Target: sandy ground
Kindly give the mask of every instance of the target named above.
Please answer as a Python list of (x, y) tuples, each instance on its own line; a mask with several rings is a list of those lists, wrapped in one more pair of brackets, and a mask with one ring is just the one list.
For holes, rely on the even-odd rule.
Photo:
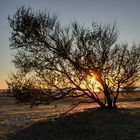
[(16, 100), (12, 97), (0, 96), (0, 140), (91, 140), (134, 140), (140, 140), (140, 104), (139, 97), (133, 98), (121, 99), (118, 103), (119, 109), (115, 110), (104, 110), (99, 108), (97, 104), (93, 103), (87, 104), (86, 103), (78, 105), (78, 106), (67, 114), (63, 115), (62, 114), (71, 108), (77, 101), (66, 100), (64, 101), (59, 101), (53, 104), (49, 105), (40, 105), (32, 108), (27, 104), (16, 104)]

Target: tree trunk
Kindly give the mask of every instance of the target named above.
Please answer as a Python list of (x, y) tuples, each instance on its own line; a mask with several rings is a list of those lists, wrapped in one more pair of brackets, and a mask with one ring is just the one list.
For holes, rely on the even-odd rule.
[(106, 98), (107, 103), (107, 107), (110, 108), (114, 108), (110, 94), (109, 90), (107, 86), (104, 86), (104, 94)]
[(117, 95), (114, 97), (113, 104), (114, 108), (117, 108), (116, 103), (119, 95), (119, 91), (117, 91)]
[[(107, 96), (107, 107), (110, 108), (114, 108), (112, 102), (112, 98), (111, 100), (110, 96)], [(108, 94), (108, 93), (107, 92), (107, 94)]]
[[(105, 105), (105, 107), (107, 107), (107, 108), (115, 108), (113, 107), (112, 99), (111, 100), (110, 92), (107, 84), (105, 83), (105, 81), (101, 78), (101, 73), (100, 74), (98, 73), (98, 79), (97, 80), (102, 86), (104, 91), (104, 95), (106, 99), (106, 102), (107, 102), (107, 106)], [(106, 103), (105, 104), (106, 104)]]

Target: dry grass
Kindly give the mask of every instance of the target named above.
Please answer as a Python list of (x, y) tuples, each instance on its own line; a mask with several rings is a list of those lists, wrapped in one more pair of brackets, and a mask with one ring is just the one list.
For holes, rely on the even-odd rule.
[(77, 107), (65, 116), (60, 115), (70, 108), (74, 102), (67, 100), (64, 102), (60, 101), (56, 103), (57, 107), (53, 104), (48, 106), (42, 105), (33, 108), (29, 108), (29, 105), (17, 104), (15, 106), (15, 100), (10, 97), (1, 97), (0, 100), (0, 140), (80, 140), (123, 140), (140, 140), (140, 105), (139, 96), (134, 98), (121, 98), (118, 103), (119, 109), (115, 110), (104, 110), (99, 108), (97, 104), (82, 104)]

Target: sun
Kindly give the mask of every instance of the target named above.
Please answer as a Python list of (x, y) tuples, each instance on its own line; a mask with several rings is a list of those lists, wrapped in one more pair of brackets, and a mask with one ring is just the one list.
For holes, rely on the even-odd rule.
[(97, 75), (92, 73), (91, 76), (88, 77), (89, 83), (89, 87), (93, 88), (95, 92), (98, 92), (101, 87), (101, 85), (97, 80), (98, 76)]
[(91, 77), (90, 79), (91, 83), (96, 83), (97, 82), (95, 78), (96, 77)]
[(93, 91), (98, 92), (100, 87), (101, 87), (101, 86), (97, 79), (95, 78), (98, 78), (97, 74), (93, 73), (89, 74), (91, 75), (86, 75), (86, 77), (83, 81), (81, 85), (82, 85), (82, 88), (87, 88)]

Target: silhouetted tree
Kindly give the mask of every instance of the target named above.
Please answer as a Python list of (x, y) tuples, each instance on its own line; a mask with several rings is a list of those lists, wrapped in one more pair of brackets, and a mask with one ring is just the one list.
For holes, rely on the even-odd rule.
[[(51, 102), (55, 100), (69, 96), (76, 97), (87, 97), (98, 103), (101, 107), (116, 108), (116, 102), (119, 95), (120, 91), (125, 90), (130, 90), (139, 79), (140, 75), (140, 46), (133, 44), (131, 48), (126, 44), (119, 45), (115, 43), (118, 37), (118, 33), (116, 25), (97, 25), (93, 23), (91, 27), (86, 27), (81, 25), (76, 22), (67, 27), (62, 27), (56, 15), (54, 15), (49, 12), (48, 13), (39, 11), (35, 13), (31, 8), (19, 7), (17, 11), (13, 16), (8, 18), (12, 32), (10, 40), (11, 42), (10, 47), (16, 51), (13, 62), (18, 70), (25, 75), (33, 75), (39, 78), (41, 83), (45, 85), (42, 89), (49, 89), (50, 92), (45, 91), (48, 97), (48, 102)], [(105, 100), (102, 100), (103, 96)]]

